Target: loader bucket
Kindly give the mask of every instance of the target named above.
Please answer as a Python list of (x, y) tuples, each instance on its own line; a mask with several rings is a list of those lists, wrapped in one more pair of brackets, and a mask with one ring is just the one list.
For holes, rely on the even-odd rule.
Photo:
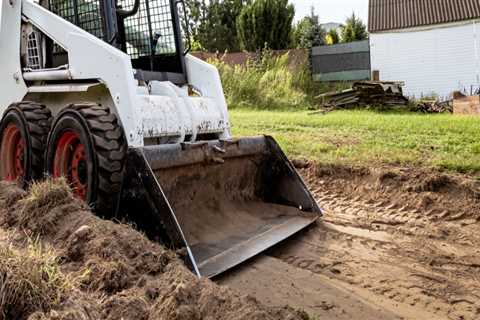
[(150, 236), (178, 248), (186, 248), (189, 265), (200, 277), (213, 277), (258, 254), (310, 225), (320, 216), (321, 212), (302, 180), (272, 137), (255, 137), (236, 140), (202, 142), (190, 144), (176, 144), (130, 149), (127, 167), (128, 177), (123, 196), (122, 208), (130, 212), (130, 218)]

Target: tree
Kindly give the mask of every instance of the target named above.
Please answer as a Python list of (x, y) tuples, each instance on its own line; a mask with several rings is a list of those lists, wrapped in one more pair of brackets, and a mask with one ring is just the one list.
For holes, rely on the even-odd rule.
[(345, 24), (341, 28), (341, 34), (342, 42), (346, 43), (347, 42), (357, 41), (362, 40), (368, 39), (368, 34), (367, 29), (365, 25), (362, 20), (355, 15), (355, 13), (351, 13), (353, 14), (346, 20)]
[(287, 49), (290, 43), (292, 27), (292, 23), (295, 13), (294, 5), (288, 3), (288, 0), (256, 0), (244, 7), (237, 19), (237, 31), (242, 49), (250, 51), (260, 50), (266, 47), (275, 50)]
[(340, 37), (338, 33), (337, 29), (333, 28), (327, 32), (326, 39), (325, 43), (329, 45), (338, 44), (340, 41)]
[(203, 47), (199, 40), (199, 29), (202, 23), (206, 20), (207, 12), (207, 6), (204, 0), (185, 0), (185, 4), (187, 16), (187, 21), (183, 20), (183, 15), (181, 15), (182, 23), (182, 27), (185, 34), (190, 33), (190, 39), (191, 49), (194, 51), (198, 51), (203, 49)]
[(184, 24), (184, 28), (186, 27), (185, 23), (188, 22), (189, 30), (192, 36), (198, 35), (198, 28), (200, 27), (201, 23), (205, 21), (207, 13), (208, 8), (205, 0), (185, 0), (185, 5), (187, 13), (187, 21), (182, 21)]
[(310, 16), (304, 17), (294, 28), (292, 39), (292, 46), (298, 48), (310, 48), (314, 46), (319, 46), (325, 44), (325, 31), (320, 24), (318, 15), (315, 14), (313, 6), (311, 8), (311, 12)]
[(303, 48), (308, 47), (305, 43), (306, 35), (310, 32), (312, 25), (310, 20), (306, 17), (301, 20), (293, 27), (292, 34), (292, 48)]
[(237, 36), (236, 21), (243, 7), (248, 4), (251, 0), (212, 0), (208, 1), (202, 0), (187, 0), (186, 5), (189, 17), (189, 29), (194, 42), (196, 46), (212, 52), (217, 51), (238, 51), (240, 48), (240, 43)]

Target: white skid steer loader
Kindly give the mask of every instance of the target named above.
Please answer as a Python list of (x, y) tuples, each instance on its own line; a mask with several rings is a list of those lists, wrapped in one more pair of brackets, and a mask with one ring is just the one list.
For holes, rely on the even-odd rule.
[(125, 214), (152, 238), (178, 249), (184, 249), (186, 261), (194, 273), (202, 277), (213, 277), (267, 249), (313, 223), (322, 214), (315, 201), (294, 168), (271, 137), (231, 138), (226, 101), (217, 68), (188, 54), (188, 35), (182, 36), (179, 12), (186, 12), (182, 0), (51, 0), (38, 2), (30, 0), (1, 0), (0, 25), (0, 179), (17, 182), (26, 188), (30, 182), (45, 176), (65, 177), (77, 197), (86, 201), (100, 215), (108, 218)]

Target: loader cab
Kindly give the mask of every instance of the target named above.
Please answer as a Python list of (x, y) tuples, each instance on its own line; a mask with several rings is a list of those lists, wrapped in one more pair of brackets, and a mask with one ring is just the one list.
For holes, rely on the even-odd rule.
[[(153, 80), (170, 81), (176, 84), (186, 84), (185, 56), (189, 49), (188, 31), (183, 37), (179, 12), (185, 13), (185, 7), (182, 0), (64, 0), (50, 0), (48, 4), (49, 10), (128, 54), (131, 58), (133, 67), (136, 71), (135, 76), (137, 80), (149, 81)], [(67, 63), (67, 53), (51, 42), (47, 47), (48, 52), (47, 61), (47, 67), (57, 67)]]

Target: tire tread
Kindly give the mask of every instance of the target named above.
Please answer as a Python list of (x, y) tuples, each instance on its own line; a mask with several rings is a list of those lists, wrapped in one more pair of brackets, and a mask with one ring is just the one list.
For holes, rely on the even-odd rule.
[(24, 117), (30, 140), (31, 156), (31, 175), (30, 180), (38, 180), (44, 178), (44, 152), (52, 122), (52, 117), (51, 112), (45, 105), (35, 102), (26, 101), (13, 104), (8, 108), (6, 112), (12, 109), (17, 111)]
[(111, 113), (110, 109), (95, 103), (82, 103), (69, 106), (78, 112), (83, 116), (87, 123), (92, 137), (98, 166), (97, 170), (98, 176), (97, 193), (95, 196), (94, 209), (100, 214), (104, 216), (109, 217), (113, 215), (119, 200), (119, 193), (122, 187), (124, 172), (127, 146), (122, 129), (116, 115)]

